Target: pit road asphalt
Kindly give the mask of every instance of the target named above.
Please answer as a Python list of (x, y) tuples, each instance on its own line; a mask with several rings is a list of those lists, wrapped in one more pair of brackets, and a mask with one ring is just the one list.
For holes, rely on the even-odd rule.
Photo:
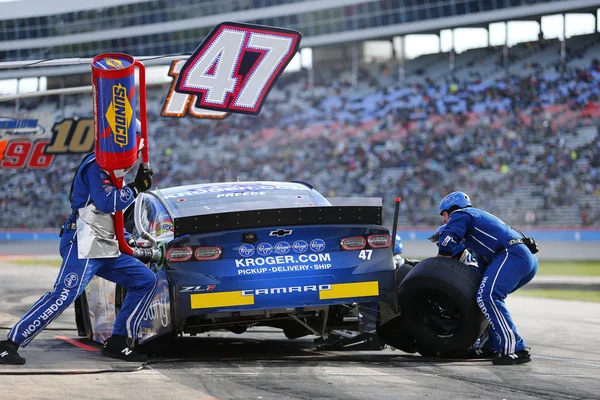
[[(184, 338), (181, 344), (183, 357), (178, 360), (152, 364), (137, 372), (118, 372), (139, 366), (102, 357), (92, 342), (88, 351), (72, 345), (57, 337), (77, 338), (72, 307), (50, 325), (51, 330), (42, 333), (21, 354), (28, 360), (25, 366), (0, 366), (0, 399), (55, 399), (74, 398), (97, 399), (156, 399), (179, 398), (212, 399), (476, 399), (599, 399), (600, 337), (597, 332), (600, 321), (600, 303), (593, 303), (520, 297), (516, 294), (508, 298), (507, 303), (521, 334), (532, 348), (534, 362), (517, 366), (494, 366), (487, 360), (442, 360), (418, 356), (387, 348), (381, 351), (317, 351), (311, 337), (289, 341), (277, 330), (260, 327), (241, 335), (219, 332)], [(0, 327), (11, 327), (41, 295), (52, 287), (58, 269), (42, 265), (20, 265), (0, 260)], [(94, 375), (28, 376), (3, 375), (4, 373), (27, 372), (35, 373), (65, 371), (90, 372), (108, 369), (115, 372)]]

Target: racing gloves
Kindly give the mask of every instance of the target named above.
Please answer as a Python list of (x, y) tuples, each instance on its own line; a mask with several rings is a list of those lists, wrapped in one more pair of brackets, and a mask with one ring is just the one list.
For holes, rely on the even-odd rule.
[(147, 168), (140, 164), (135, 178), (133, 182), (129, 183), (128, 185), (134, 192), (136, 197), (140, 192), (144, 192), (148, 190), (152, 187), (152, 176), (154, 172), (151, 168)]

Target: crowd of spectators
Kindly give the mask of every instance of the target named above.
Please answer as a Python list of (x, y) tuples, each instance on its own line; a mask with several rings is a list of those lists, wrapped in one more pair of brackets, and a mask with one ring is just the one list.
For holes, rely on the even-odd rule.
[[(536, 68), (527, 75), (475, 81), (434, 81), (425, 77), (419, 84), (391, 86), (386, 65), (365, 65), (360, 68), (357, 82), (353, 84), (348, 65), (333, 65), (318, 71), (311, 87), (306, 71), (282, 75), (259, 116), (233, 115), (223, 120), (160, 117), (160, 112), (168, 87), (160, 87), (149, 90), (149, 117), (152, 165), (156, 171), (155, 182), (158, 187), (217, 181), (254, 180), (295, 180), (308, 182), (326, 196), (375, 196), (384, 198), (386, 224), (391, 224), (393, 199), (399, 196), (403, 198), (400, 221), (402, 225), (436, 225), (440, 223), (437, 206), (444, 195), (453, 190), (462, 190), (470, 194), (475, 204), (496, 214), (511, 224), (596, 225), (600, 222), (600, 136), (595, 133), (600, 120), (600, 63), (595, 59), (587, 68), (564, 68), (552, 71)], [(70, 212), (67, 196), (72, 175), (82, 156), (58, 156), (49, 170), (2, 170), (0, 228), (58, 228)], [(72, 96), (62, 112), (65, 117), (78, 116), (91, 100), (83, 96)], [(51, 98), (38, 103), (24, 103), (32, 108), (57, 107)]]

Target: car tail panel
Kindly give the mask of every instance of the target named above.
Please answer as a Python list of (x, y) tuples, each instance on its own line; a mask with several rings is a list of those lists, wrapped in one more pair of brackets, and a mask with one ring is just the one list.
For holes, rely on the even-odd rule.
[(179, 309), (191, 315), (205, 312), (236, 311), (277, 308), (289, 308), (368, 301), (377, 301), (383, 293), (392, 293), (394, 263), (392, 253), (388, 230), (378, 225), (318, 225), (312, 226), (272, 227), (190, 235), (179, 238), (170, 243), (167, 254), (174, 254), (176, 258), (168, 259), (167, 273), (178, 294)]

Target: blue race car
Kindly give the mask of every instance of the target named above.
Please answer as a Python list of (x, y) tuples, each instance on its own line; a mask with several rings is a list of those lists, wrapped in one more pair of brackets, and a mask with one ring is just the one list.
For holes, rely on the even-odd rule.
[[(161, 337), (169, 339), (183, 333), (192, 334), (224, 329), (237, 333), (258, 325), (280, 328), (289, 339), (312, 334), (323, 338), (335, 331), (375, 332), (377, 326), (398, 313), (396, 270), (390, 233), (382, 224), (382, 200), (378, 198), (325, 198), (307, 183), (272, 181), (198, 184), (155, 190), (139, 196), (135, 204), (126, 213), (126, 228), (140, 244), (163, 248), (164, 260), (149, 266), (158, 276), (159, 288), (142, 324), (139, 340), (140, 345)], [(123, 288), (96, 276), (75, 305), (79, 334), (101, 342), (111, 335), (113, 323), (125, 294)]]

